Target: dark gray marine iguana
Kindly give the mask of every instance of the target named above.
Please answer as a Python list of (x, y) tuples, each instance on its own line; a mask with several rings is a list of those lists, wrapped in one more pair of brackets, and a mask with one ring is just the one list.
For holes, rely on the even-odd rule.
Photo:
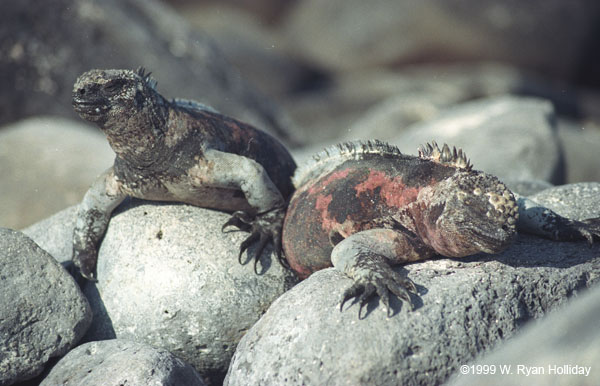
[(240, 254), (255, 241), (259, 243), (255, 252), (258, 257), (267, 243), (272, 240), (281, 262), (281, 231), (287, 200), (293, 191), (292, 176), (296, 168), (294, 161), (285, 147), (273, 137), (246, 124), (220, 114), (211, 108), (193, 101), (183, 100), (167, 100), (156, 91), (156, 83), (142, 68), (136, 71), (124, 70), (91, 70), (81, 75), (74, 84), (72, 104), (75, 110), (82, 118), (99, 126), (105, 134), (116, 155), (114, 165), (99, 177), (85, 195), (78, 209), (73, 240), (73, 262), (83, 277), (93, 280), (97, 257), (97, 246), (107, 227), (112, 211), (128, 196), (149, 200), (174, 201), (231, 212), (233, 217), (223, 226), (232, 225), (252, 233), (241, 245)]
[(391, 265), (419, 261), (438, 255), (449, 257), (463, 257), (482, 252), (493, 254), (501, 252), (512, 243), (518, 230), (557, 240), (572, 240), (586, 238), (591, 244), (600, 234), (600, 218), (581, 222), (566, 219), (524, 197), (517, 197), (494, 176), (474, 170), (463, 151), (444, 145), (441, 150), (435, 142), (421, 147), (418, 157), (403, 154), (395, 147), (378, 141), (345, 143), (326, 149), (305, 166), (298, 169), (294, 175), (295, 192), (290, 200), (283, 227), (283, 248), (289, 265), (302, 278), (332, 265), (354, 280), (354, 284), (343, 293), (340, 308), (352, 297), (360, 304), (359, 311), (377, 293), (390, 314), (389, 291), (411, 305), (409, 292), (415, 293), (415, 284), (392, 269)]

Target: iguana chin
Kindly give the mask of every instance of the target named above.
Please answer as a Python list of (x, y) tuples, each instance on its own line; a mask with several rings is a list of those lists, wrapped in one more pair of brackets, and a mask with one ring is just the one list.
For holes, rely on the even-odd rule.
[(99, 126), (106, 136), (116, 155), (114, 165), (100, 176), (85, 195), (78, 209), (73, 241), (73, 261), (83, 277), (93, 280), (97, 257), (97, 246), (107, 227), (112, 211), (128, 196), (149, 200), (173, 201), (186, 203), (202, 207), (234, 212), (231, 218), (224, 226), (233, 225), (252, 233), (240, 247), (240, 255), (252, 243), (258, 240), (255, 259), (259, 257), (266, 243), (272, 240), (281, 262), (281, 231), (286, 201), (293, 191), (291, 178), (296, 167), (295, 163), (286, 148), (271, 136), (246, 124), (220, 114), (213, 109), (193, 101), (176, 99), (169, 102), (156, 91), (156, 83), (142, 68), (136, 71), (124, 70), (91, 70), (81, 75), (76, 81), (73, 91), (73, 107), (82, 118)]
[(418, 157), (403, 154), (396, 148), (380, 141), (346, 143), (331, 147), (314, 157), (313, 161), (295, 172), (294, 181), (297, 188), (290, 201), (283, 228), (283, 248), (290, 266), (302, 277), (332, 265), (354, 280), (354, 284), (345, 291), (342, 297), (340, 310), (348, 299), (356, 297), (361, 309), (374, 294), (378, 294), (389, 314), (389, 291), (411, 304), (409, 293), (416, 291), (413, 283), (392, 269), (391, 265), (419, 261), (433, 256), (462, 257), (482, 252), (493, 254), (503, 251), (513, 242), (518, 229), (558, 240), (571, 240), (586, 237), (590, 242), (600, 235), (599, 219), (582, 222), (568, 220), (524, 197), (518, 198), (496, 177), (473, 169), (465, 154), (460, 150), (444, 145), (442, 149), (434, 142), (421, 147)]

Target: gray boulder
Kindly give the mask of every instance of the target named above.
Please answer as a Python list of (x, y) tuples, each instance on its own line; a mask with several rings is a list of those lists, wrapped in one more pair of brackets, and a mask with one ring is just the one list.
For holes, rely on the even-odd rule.
[[(229, 218), (228, 214), (185, 205), (133, 201), (121, 207), (112, 218), (100, 248), (97, 270), (98, 283), (86, 283), (84, 290), (94, 311), (94, 322), (84, 340), (92, 341), (116, 338), (138, 341), (166, 349), (193, 366), (202, 374), (214, 380), (222, 379), (238, 342), (244, 334), (260, 317), (274, 300), (296, 282), (295, 276), (281, 266), (270, 248), (266, 249), (258, 265), (258, 275), (253, 271), (252, 264), (240, 265), (237, 258), (240, 244), (248, 234), (243, 232), (221, 233), (221, 227)], [(64, 245), (71, 245), (70, 232), (65, 232)], [(55, 216), (56, 221), (61, 221), (61, 216)]]
[[(520, 70), (512, 67), (489, 63), (474, 63), (457, 65), (423, 65), (407, 67), (394, 71), (381, 69), (361, 70), (336, 74), (332, 80), (316, 90), (303, 92), (284, 99), (286, 109), (300, 125), (311, 143), (344, 139), (387, 139), (414, 123), (432, 119), (445, 108), (454, 104), (491, 95), (517, 93), (540, 83), (533, 80)], [(543, 94), (551, 96), (550, 90), (545, 89)]]
[(523, 196), (530, 196), (546, 189), (553, 187), (553, 185), (548, 182), (540, 180), (531, 180), (509, 179), (504, 178), (502, 181), (513, 192), (519, 194)]
[[(600, 287), (595, 287), (579, 295), (563, 307), (554, 311), (540, 320), (527, 326), (517, 335), (503, 344), (496, 350), (481, 357), (476, 361), (464, 365), (448, 384), (450, 386), (463, 386), (489, 384), (516, 385), (550, 385), (565, 386), (569, 385), (592, 386), (598, 383), (597, 367), (600, 360), (600, 334), (598, 330), (598, 320), (600, 320)], [(482, 374), (484, 369), (488, 370), (488, 374)], [(490, 375), (492, 367), (495, 373)]]
[(27, 119), (0, 129), (0, 188), (0, 225), (12, 228), (22, 228), (80, 201), (86, 191), (99, 174), (112, 165), (114, 153), (100, 131), (83, 123), (57, 117), (40, 117)]
[(277, 108), (242, 80), (239, 74), (224, 58), (208, 36), (195, 30), (166, 4), (155, 0), (53, 0), (45, 1), (26, 0), (17, 2), (0, 2), (0, 51), (6, 53), (0, 57), (0, 121), (7, 122), (31, 115), (54, 114), (75, 118), (70, 102), (74, 82), (80, 74), (93, 68), (134, 68), (143, 66), (155, 74), (161, 92), (168, 98), (191, 98), (286, 138), (286, 119)]
[(53, 258), (22, 233), (4, 228), (0, 228), (0, 370), (0, 385), (8, 385), (33, 378), (42, 372), (46, 364), (51, 358), (62, 356), (80, 340), (90, 325), (92, 317), (90, 306), (72, 278)]
[(23, 233), (35, 241), (38, 245), (52, 256), (62, 265), (66, 266), (71, 264), (73, 231), (75, 224), (77, 205), (74, 205), (32, 225), (22, 230)]
[(598, 282), (600, 275), (597, 247), (591, 250), (582, 242), (561, 244), (522, 235), (513, 247), (498, 256), (479, 255), (463, 260), (438, 259), (405, 266), (409, 276), (417, 285), (419, 292), (415, 310), (410, 312), (394, 298), (392, 305), (395, 315), (389, 319), (376, 298), (369, 303), (366, 318), (359, 320), (357, 304), (347, 306), (340, 313), (339, 304), (342, 292), (352, 284), (351, 280), (332, 268), (317, 272), (275, 301), (268, 311), (248, 332), (239, 344), (225, 380), (225, 385), (272, 384), (306, 385), (333, 384), (374, 385), (412, 384), (421, 385), (441, 383), (463, 364), (512, 335), (527, 322), (566, 302), (569, 296)]
[[(332, 268), (316, 272), (275, 301), (264, 316), (253, 326), (239, 343), (225, 380), (225, 385), (268, 384), (312, 385), (325, 384), (380, 385), (403, 384), (439, 384), (478, 354), (490, 349), (511, 336), (531, 319), (539, 318), (552, 309), (567, 302), (568, 298), (600, 282), (600, 259), (597, 245), (590, 249), (585, 242), (555, 242), (527, 235), (520, 235), (514, 245), (499, 255), (481, 254), (461, 259), (435, 259), (399, 267), (398, 272), (406, 273), (417, 285), (419, 296), (412, 298), (417, 309), (410, 311), (394, 297), (391, 306), (395, 313), (390, 319), (376, 297), (363, 311), (363, 319), (358, 319), (358, 304), (346, 305), (340, 313), (339, 302), (343, 291), (351, 285), (351, 280)], [(582, 194), (578, 208), (561, 210), (563, 215), (575, 218), (587, 207), (586, 215), (600, 216), (600, 210), (595, 198)]]
[(83, 344), (71, 351), (56, 364), (40, 384), (42, 386), (68, 385), (105, 386), (144, 386), (148, 385), (165, 386), (178, 386), (182, 385), (197, 386), (202, 386), (206, 384), (195, 370), (190, 366), (164, 349), (157, 349), (145, 344), (122, 340), (108, 340), (97, 342), (91, 342)]
[(600, 200), (600, 183), (596, 182), (589, 182), (587, 183), (576, 183), (548, 188), (530, 196), (531, 199), (544, 206), (549, 208), (566, 217), (574, 219), (581, 220), (597, 217), (599, 216)]
[(475, 169), (482, 170), (502, 178), (517, 180), (541, 180), (556, 184), (564, 183), (564, 165), (560, 146), (556, 133), (554, 110), (549, 102), (540, 99), (505, 96), (488, 98), (462, 104), (448, 109), (437, 117), (429, 121), (413, 125), (397, 136), (392, 142), (398, 145), (402, 151), (412, 155), (421, 144), (434, 140), (441, 144), (445, 142), (452, 146), (461, 147), (472, 161)]

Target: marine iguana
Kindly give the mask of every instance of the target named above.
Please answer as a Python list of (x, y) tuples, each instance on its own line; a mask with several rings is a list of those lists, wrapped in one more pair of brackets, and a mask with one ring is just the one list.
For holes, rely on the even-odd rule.
[(285, 147), (273, 137), (249, 125), (223, 115), (197, 102), (178, 99), (169, 101), (156, 91), (156, 83), (142, 67), (136, 71), (124, 70), (91, 70), (81, 75), (76, 81), (73, 91), (73, 107), (82, 118), (99, 126), (105, 134), (116, 155), (114, 165), (101, 175), (90, 188), (79, 205), (73, 239), (73, 261), (83, 277), (93, 280), (97, 257), (97, 245), (104, 233), (113, 210), (128, 196), (149, 200), (174, 201), (231, 212), (232, 216), (224, 226), (232, 225), (252, 233), (241, 245), (240, 254), (257, 240), (256, 260), (267, 243), (272, 240), (281, 262), (281, 229), (285, 212), (286, 201), (293, 191), (291, 178), (297, 165)]
[(421, 147), (418, 157), (403, 154), (395, 147), (378, 141), (346, 143), (331, 147), (315, 156), (313, 161), (297, 170), (294, 177), (295, 191), (290, 201), (283, 228), (283, 248), (290, 267), (303, 279), (316, 271), (333, 265), (355, 281), (343, 294), (340, 309), (351, 298), (360, 303), (359, 312), (371, 297), (377, 293), (390, 314), (389, 291), (411, 305), (409, 292), (416, 292), (413, 282), (392, 270), (391, 265), (423, 260), (433, 256), (462, 257), (482, 252), (494, 254), (502, 251), (513, 242), (517, 229), (557, 240), (571, 240), (585, 237), (590, 243), (600, 235), (599, 219), (582, 222), (569, 220), (522, 197), (517, 198), (498, 178), (474, 169), (463, 151), (444, 145), (442, 149), (434, 142)]

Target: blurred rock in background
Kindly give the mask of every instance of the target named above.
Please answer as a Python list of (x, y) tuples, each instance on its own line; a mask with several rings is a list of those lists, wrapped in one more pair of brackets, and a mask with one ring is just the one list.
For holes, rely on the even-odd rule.
[(124, 0), (52, 0), (41, 2), (26, 0), (18, 2), (4, 2), (0, 3), (0, 68), (0, 123), (10, 122), (26, 116), (44, 114), (55, 114), (75, 118), (70, 102), (73, 84), (80, 74), (92, 68), (136, 68), (141, 65), (153, 73), (158, 82), (158, 89), (167, 98), (193, 98), (222, 112), (252, 123), (281, 137), (286, 137), (284, 119), (273, 105), (246, 83), (235, 68), (228, 63), (210, 37), (195, 30), (169, 6), (158, 1)]
[(417, 1), (398, 1), (378, 0), (367, 2), (356, 0), (334, 0), (325, 2), (318, 0), (300, 1), (289, 13), (284, 30), (289, 39), (302, 54), (329, 68), (341, 70), (380, 66), (397, 66), (409, 63), (459, 61), (468, 60), (494, 60), (506, 62), (551, 76), (572, 80), (576, 78), (593, 43), (592, 34), (598, 30), (598, 15), (600, 4), (592, 0), (565, 2), (560, 0), (502, 1), (451, 0), (442, 2), (433, 0)]
[(16, 228), (22, 228), (67, 207), (78, 203), (97, 176), (113, 164), (114, 153), (100, 131), (84, 122), (49, 116), (29, 118), (6, 126), (0, 130), (0, 225)]

